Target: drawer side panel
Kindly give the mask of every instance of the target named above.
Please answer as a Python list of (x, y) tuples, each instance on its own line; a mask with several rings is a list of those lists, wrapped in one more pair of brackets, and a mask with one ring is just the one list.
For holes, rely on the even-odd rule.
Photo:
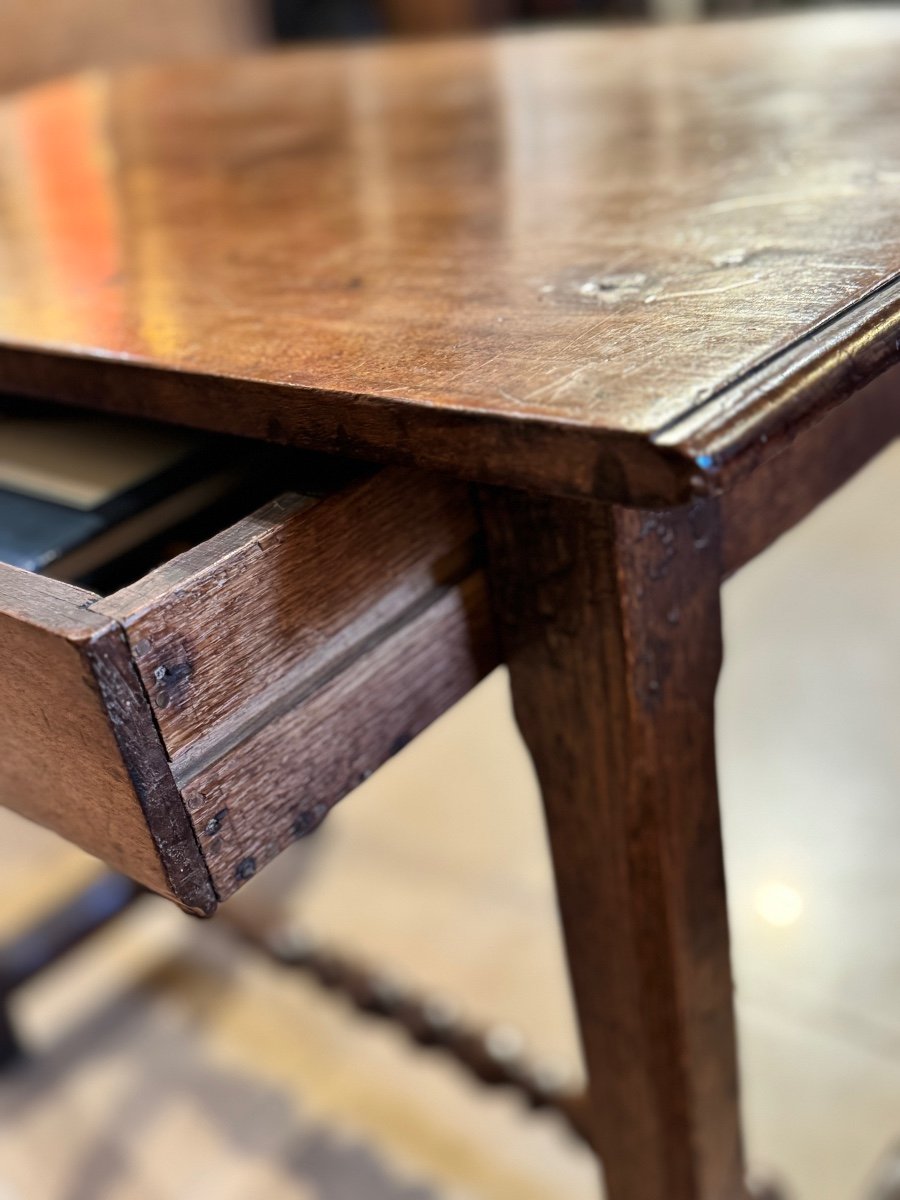
[(293, 841), (313, 831), (337, 802), (470, 690), (498, 661), (483, 573), (477, 572), (461, 583), (435, 593), (431, 603), (292, 708), (183, 784), (182, 790), (219, 897), (226, 898)]
[[(180, 576), (178, 559), (164, 569), (165, 590), (151, 598), (141, 584), (141, 605), (131, 608), (136, 590), (98, 602), (94, 608), (122, 622), (176, 776), (195, 758), (213, 756), (263, 722), (273, 699), (302, 687), (303, 679), (324, 671), (452, 577), (472, 558), (477, 519), (466, 487), (415, 472), (386, 470), (314, 504), (286, 498), (251, 516), (222, 537), (223, 554), (209, 562), (197, 551), (183, 557), (188, 572)], [(201, 558), (200, 570), (189, 569)]]

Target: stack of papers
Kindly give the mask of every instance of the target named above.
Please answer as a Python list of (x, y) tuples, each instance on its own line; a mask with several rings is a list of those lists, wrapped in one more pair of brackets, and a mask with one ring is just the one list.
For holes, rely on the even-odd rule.
[(225, 493), (233, 478), (221, 470), (223, 462), (206, 463), (196, 436), (177, 430), (164, 430), (134, 422), (76, 415), (24, 415), (0, 413), (0, 562), (69, 579), (76, 579), (178, 523)]

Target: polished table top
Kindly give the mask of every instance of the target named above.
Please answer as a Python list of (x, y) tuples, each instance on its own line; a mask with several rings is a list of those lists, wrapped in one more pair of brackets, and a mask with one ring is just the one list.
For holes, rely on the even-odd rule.
[(418, 462), (483, 480), (627, 500), (674, 502), (711, 487), (900, 355), (900, 11), (858, 11), (684, 28), (544, 31), (451, 41), (316, 48), (204, 64), (76, 76), (9, 97), (0, 108), (0, 387), (388, 461)]

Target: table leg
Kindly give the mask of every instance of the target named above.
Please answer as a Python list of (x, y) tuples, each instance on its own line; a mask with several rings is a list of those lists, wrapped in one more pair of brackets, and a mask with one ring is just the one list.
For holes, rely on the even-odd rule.
[(483, 499), (495, 608), (511, 676), (516, 714), (542, 786), (572, 978), (589, 1075), (595, 1126), (609, 1200), (744, 1200), (731, 972), (714, 750), (714, 694), (721, 660), (719, 535), (714, 503), (660, 514), (505, 492), (485, 492)]

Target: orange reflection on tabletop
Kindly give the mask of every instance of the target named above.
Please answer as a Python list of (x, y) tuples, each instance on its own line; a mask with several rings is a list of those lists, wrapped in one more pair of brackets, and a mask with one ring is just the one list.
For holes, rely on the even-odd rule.
[(11, 110), (11, 135), (17, 147), (15, 177), (4, 181), (18, 193), (20, 211), (28, 212), (32, 235), (21, 249), (29, 255), (27, 275), (36, 287), (41, 312), (52, 313), (74, 342), (93, 342), (112, 347), (122, 342), (121, 256), (117, 212), (104, 136), (109, 85), (99, 76), (84, 75), (37, 88), (22, 94)]

